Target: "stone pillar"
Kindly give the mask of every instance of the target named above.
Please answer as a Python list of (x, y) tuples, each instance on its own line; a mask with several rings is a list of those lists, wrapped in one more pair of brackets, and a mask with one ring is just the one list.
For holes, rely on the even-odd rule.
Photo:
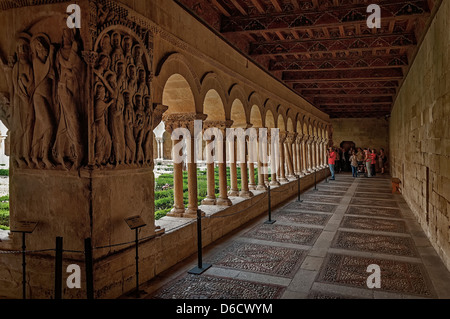
[(297, 169), (297, 175), (301, 177), (303, 176), (302, 164), (301, 155), (302, 155), (301, 148), (301, 144), (302, 136), (300, 135), (298, 135), (295, 142), (296, 148)]
[(265, 164), (263, 163), (263, 159), (266, 160), (267, 158), (267, 150), (266, 145), (264, 145), (265, 141), (262, 141), (262, 137), (260, 136), (258, 131), (258, 181), (258, 185), (256, 189), (259, 191), (266, 191), (267, 189), (266, 182), (265, 184), (267, 174), (265, 174)]
[(286, 143), (285, 145), (286, 139), (286, 133), (280, 133), (279, 142), (280, 163), (279, 164), (279, 177), (278, 181), (283, 183), (287, 183), (289, 181), (286, 177), (285, 166), (286, 168), (286, 160), (288, 155), (286, 152)]
[(292, 180), (296, 179), (294, 171), (292, 145), (295, 139), (295, 134), (293, 133), (289, 133), (287, 137), (285, 145), (286, 145), (286, 152), (287, 162), (286, 160), (288, 171), (288, 179)]
[(216, 203), (215, 188), (215, 166), (213, 156), (211, 153), (212, 147), (215, 141), (211, 140), (207, 140), (206, 143), (206, 155), (207, 177), (207, 197), (202, 201), (202, 205), (215, 205)]
[[(237, 174), (237, 164), (236, 143), (234, 142), (229, 142), (228, 145), (230, 164), (230, 178), (231, 188), (228, 194), (228, 196), (234, 197), (238, 197), (239, 195), (238, 183)], [(236, 139), (234, 136), (234, 141), (236, 141)]]
[[(173, 162), (173, 180), (174, 202), (174, 206), (172, 210), (166, 216), (177, 217), (184, 217), (185, 209), (183, 195), (183, 162), (179, 163)], [(173, 140), (173, 150), (180, 148), (180, 143), (184, 143), (184, 141), (180, 139), (176, 140)], [(176, 158), (175, 154), (171, 154), (174, 159)]]
[(237, 146), (239, 151), (239, 155), (240, 163), (239, 163), (241, 171), (241, 190), (239, 194), (240, 197), (246, 198), (250, 198), (254, 196), (252, 192), (249, 191), (249, 180), (248, 176), (247, 157), (247, 138), (245, 137), (244, 141), (238, 140), (238, 144)]
[(271, 179), (270, 186), (278, 186), (282, 185), (278, 182), (276, 170), (277, 165), (276, 164), (278, 155), (276, 151), (276, 145), (272, 143), (272, 138), (273, 138), (269, 132), (268, 137), (269, 144), (270, 150), (271, 172)]
[(229, 121), (225, 122), (218, 126), (220, 129), (222, 134), (222, 138), (217, 140), (218, 161), (219, 161), (218, 167), (219, 169), (219, 197), (216, 201), (216, 204), (220, 206), (232, 206), (232, 201), (228, 198), (227, 179), (227, 151), (226, 132), (226, 128), (231, 127), (232, 123), (233, 122)]
[(301, 141), (301, 149), (302, 167), (302, 171), (304, 176), (308, 174), (308, 170), (307, 155), (307, 145), (306, 147), (307, 136), (303, 136), (302, 140)]

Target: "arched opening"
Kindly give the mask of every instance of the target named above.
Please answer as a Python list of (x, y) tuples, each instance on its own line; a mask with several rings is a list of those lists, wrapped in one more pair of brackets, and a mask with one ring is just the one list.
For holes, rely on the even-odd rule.
[[(160, 143), (162, 159), (173, 159), (172, 150), (176, 147), (185, 146), (185, 139), (172, 141), (172, 130), (179, 128), (180, 122), (175, 119), (179, 119), (176, 114), (195, 114), (196, 110), (194, 95), (191, 87), (185, 77), (180, 74), (173, 74), (168, 79), (164, 86), (162, 96), (162, 104), (168, 107), (162, 118), (166, 121), (163, 125), (164, 129), (160, 137)], [(185, 208), (188, 203), (188, 174), (186, 170), (186, 163), (169, 163), (163, 160), (164, 166), (162, 169), (167, 172), (161, 175), (156, 179), (155, 186), (155, 219), (159, 219), (170, 213), (173, 216), (182, 216), (185, 212)], [(186, 147), (183, 148), (184, 155), (186, 155)]]

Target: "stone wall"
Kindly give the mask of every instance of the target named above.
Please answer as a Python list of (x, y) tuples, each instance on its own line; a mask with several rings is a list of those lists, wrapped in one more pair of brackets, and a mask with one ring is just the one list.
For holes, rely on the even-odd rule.
[[(197, 249), (197, 227), (195, 219), (164, 217), (155, 224), (165, 230), (164, 234), (155, 238), (140, 243), (140, 282), (147, 282), (159, 274), (196, 253)], [(135, 246), (131, 244), (114, 248), (94, 249), (94, 279), (95, 299), (115, 298), (132, 291), (135, 287)], [(258, 192), (255, 197), (245, 200), (241, 198), (232, 198), (234, 205), (220, 211), (214, 206), (200, 206), (206, 213), (206, 217), (202, 221), (202, 230), (203, 246), (206, 247), (234, 230), (259, 217), (267, 214), (267, 192)], [(37, 253), (27, 255), (28, 270), (27, 275), (27, 294), (28, 298), (50, 299), (54, 297), (54, 252), (49, 253)], [(0, 260), (0, 298), (21, 298), (22, 287), (21, 254), (6, 254)], [(78, 264), (81, 268), (82, 274), (81, 283), (82, 289), (75, 289), (71, 290), (64, 286), (63, 299), (81, 299), (86, 298), (85, 272), (84, 255), (77, 253), (65, 253), (63, 267), (64, 271), (69, 264)], [(271, 205), (274, 208), (297, 196), (297, 182), (293, 181), (273, 190)], [(50, 248), (54, 247), (54, 243), (49, 242), (47, 247), (42, 246), (36, 234), (28, 235), (27, 242), (29, 247)], [(315, 178), (314, 173), (301, 178), (301, 190), (305, 191), (313, 186)], [(322, 169), (317, 174), (318, 183), (329, 176), (329, 169)], [(109, 244), (117, 244), (126, 238), (110, 238)], [(133, 232), (129, 230), (124, 230), (120, 233), (132, 236)], [(15, 247), (5, 247), (12, 243), (5, 242), (3, 247), (9, 250)], [(145, 228), (139, 237), (145, 237)], [(80, 247), (84, 241), (80, 239)]]
[(391, 164), (392, 175), (401, 179), (402, 183), (403, 195), (422, 226), (433, 245), (450, 270), (450, 230), (449, 226), (450, 200), (450, 129), (449, 125), (450, 111), (450, 1), (443, 1), (427, 33), (396, 100), (392, 113), (390, 134)]

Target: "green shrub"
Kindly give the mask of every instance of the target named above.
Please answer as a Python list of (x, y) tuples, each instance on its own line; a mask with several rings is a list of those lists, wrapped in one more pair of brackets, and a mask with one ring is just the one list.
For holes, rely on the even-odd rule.
[(0, 169), (0, 176), (9, 176), (9, 170), (7, 169)]
[(155, 201), (155, 209), (158, 210), (162, 210), (172, 208), (174, 203), (172, 198), (162, 198), (160, 199)]
[(160, 210), (155, 212), (155, 219), (157, 220), (161, 219), (161, 218), (166, 216), (171, 210), (171, 208), (163, 210)]

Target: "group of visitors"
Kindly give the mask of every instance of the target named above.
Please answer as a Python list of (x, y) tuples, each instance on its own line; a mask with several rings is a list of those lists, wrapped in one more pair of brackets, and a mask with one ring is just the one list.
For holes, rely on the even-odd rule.
[(327, 152), (328, 158), (328, 162), (331, 174), (332, 175), (331, 180), (335, 180), (335, 174), (338, 173), (348, 171), (351, 169), (353, 177), (357, 178), (359, 174), (364, 174), (364, 176), (368, 178), (375, 177), (377, 173), (377, 161), (381, 175), (384, 175), (387, 161), (387, 157), (384, 149), (382, 148), (378, 153), (376, 149), (363, 148), (365, 149), (359, 148), (355, 149), (352, 147), (347, 151), (341, 148), (330, 147)]

